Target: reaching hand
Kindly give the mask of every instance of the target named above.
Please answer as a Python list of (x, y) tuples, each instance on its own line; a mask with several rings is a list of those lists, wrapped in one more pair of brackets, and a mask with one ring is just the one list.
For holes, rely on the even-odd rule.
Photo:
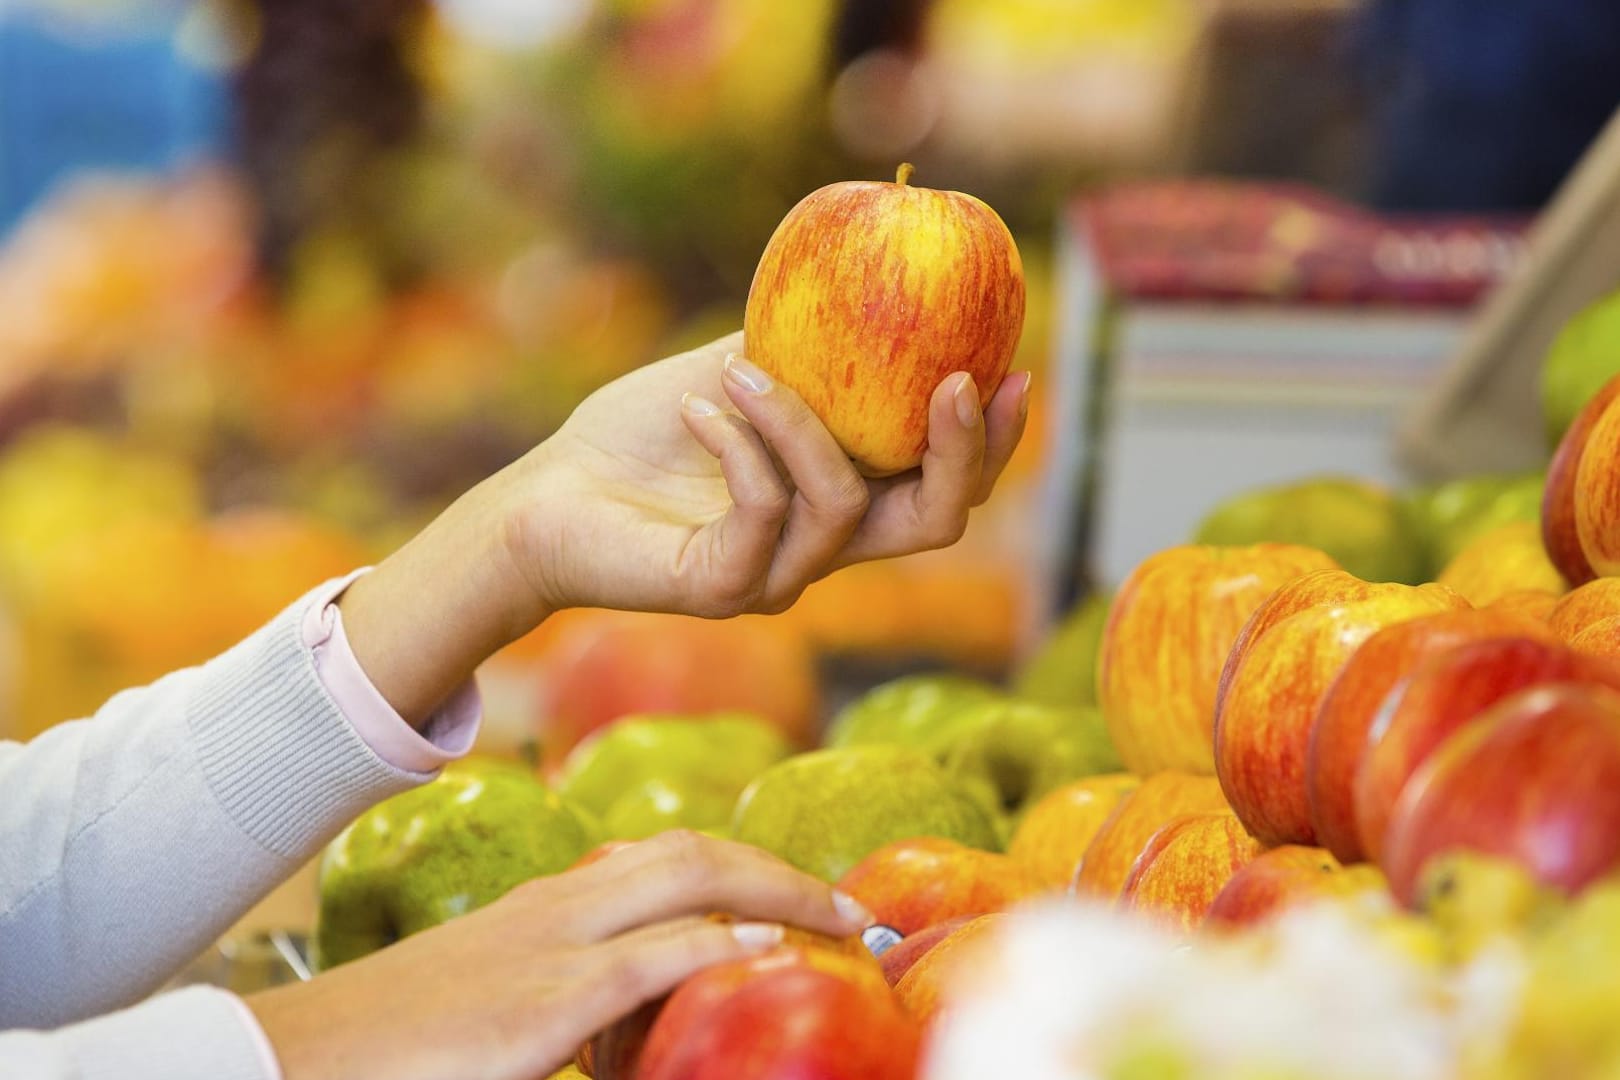
[[(398, 1080), (540, 1080), (567, 1061), (582, 1042), (647, 1001), (657, 1000), (701, 968), (768, 950), (782, 941), (784, 924), (842, 938), (866, 927), (870, 917), (829, 887), (757, 848), (671, 831), (576, 870), (519, 886), (489, 906), (301, 983), (247, 999), (279, 1058), (286, 1080), (346, 1080), (362, 1075)], [(759, 921), (723, 924), (704, 917), (716, 910)]]

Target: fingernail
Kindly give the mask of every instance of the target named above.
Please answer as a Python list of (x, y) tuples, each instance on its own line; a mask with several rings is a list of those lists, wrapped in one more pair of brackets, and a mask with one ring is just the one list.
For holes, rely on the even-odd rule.
[(782, 942), (784, 937), (784, 928), (780, 925), (768, 923), (745, 922), (733, 925), (730, 930), (738, 944), (749, 951), (763, 951), (774, 947)]
[(965, 374), (960, 377), (953, 395), (955, 408), (959, 421), (964, 427), (973, 428), (978, 424), (981, 413), (981, 406), (971, 376)]
[(696, 416), (705, 417), (719, 415), (722, 411), (717, 405), (705, 398), (689, 392), (683, 395), (681, 402), (682, 408)]
[(764, 394), (772, 388), (773, 382), (765, 372), (735, 354), (729, 354), (726, 359), (724, 371), (741, 389), (754, 394)]
[(845, 893), (834, 890), (832, 899), (833, 905), (838, 914), (848, 923), (864, 928), (873, 924), (875, 919), (868, 909), (853, 897)]
[(1028, 414), (1033, 373), (1027, 371), (1022, 373), (1022, 385), (1019, 392), (1018, 405), (1018, 415), (1020, 419), (1026, 418)]

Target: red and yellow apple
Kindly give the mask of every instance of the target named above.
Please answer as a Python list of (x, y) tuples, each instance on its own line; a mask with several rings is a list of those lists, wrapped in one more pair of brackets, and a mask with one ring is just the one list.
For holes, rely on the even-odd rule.
[(1306, 787), (1306, 768), (1312, 724), (1327, 690), (1356, 649), (1380, 628), (1423, 615), (1467, 608), (1468, 602), (1445, 586), (1368, 583), (1340, 570), (1313, 572), (1281, 588), (1256, 610), (1235, 644), (1221, 676), (1214, 729), (1217, 774), (1227, 799), (1251, 834), (1268, 845), (1315, 842)]
[(1589, 682), (1620, 689), (1620, 667), (1582, 656), (1573, 649), (1539, 636), (1482, 640), (1461, 645), (1420, 662), (1404, 683), (1388, 696), (1368, 733), (1367, 744), (1352, 786), (1359, 846), (1368, 858), (1382, 862), (1391, 812), (1414, 773), (1447, 738), (1501, 699), (1538, 684), (1554, 682)]
[(1140, 777), (1127, 773), (1110, 773), (1084, 778), (1050, 792), (1026, 812), (1019, 822), (1008, 846), (1008, 855), (1025, 866), (1044, 887), (1061, 890), (1069, 887), (1086, 849), (1119, 804), (1141, 784)]
[(1042, 891), (1043, 885), (1025, 865), (1003, 854), (979, 850), (940, 837), (919, 837), (889, 843), (868, 854), (839, 880), (837, 888), (861, 902), (878, 922), (908, 935), (953, 918), (999, 912)]
[(953, 980), (971, 978), (977, 965), (983, 963), (986, 940), (1008, 917), (1001, 914), (989, 914), (972, 919), (952, 932), (917, 959), (895, 985), (894, 992), (907, 1012), (925, 1027), (935, 1020)]
[(1381, 872), (1367, 863), (1346, 869), (1327, 849), (1286, 844), (1263, 852), (1236, 872), (1211, 903), (1205, 919), (1205, 926), (1229, 928), (1257, 925), (1275, 917), (1288, 907), (1313, 901), (1345, 896), (1385, 887)]
[(1549, 559), (1543, 544), (1539, 524), (1521, 520), (1500, 525), (1473, 538), (1442, 571), (1437, 580), (1477, 606), (1489, 606), (1516, 592), (1533, 591), (1561, 594), (1568, 589), (1567, 582)]
[(1500, 701), (1451, 738), (1411, 777), (1392, 814), (1383, 864), (1396, 897), (1410, 906), (1415, 900), (1419, 879), (1430, 860), (1447, 852), (1468, 851), (1513, 859), (1541, 883), (1574, 893), (1620, 867), (1620, 692), (1588, 684), (1556, 683), (1530, 688)]
[(1597, 575), (1584, 549), (1579, 533), (1576, 506), (1579, 495), (1579, 471), (1594, 430), (1610, 404), (1620, 393), (1620, 376), (1607, 381), (1584, 405), (1562, 437), (1548, 468), (1541, 513), (1541, 531), (1545, 550), (1550, 561), (1572, 586), (1580, 586), (1594, 579)]
[(950, 373), (965, 372), (972, 377), (979, 408), (988, 403), (1002, 381), (1019, 342), (1025, 314), (1025, 284), (1021, 260), (1010, 232), (989, 205), (966, 194), (911, 186), (909, 165), (900, 167), (895, 183), (856, 181), (831, 184), (807, 195), (777, 226), (757, 266), (745, 309), (745, 348), (750, 360), (796, 393), (809, 405), (861, 470), (873, 476), (899, 472), (918, 466), (926, 447), (932, 394)]
[(551, 629), (537, 659), (542, 689), (537, 733), (547, 763), (557, 763), (587, 735), (628, 715), (700, 715), (729, 711), (746, 712), (770, 721), (795, 745), (810, 743), (819, 713), (818, 678), (813, 650), (802, 635), (778, 621), (757, 617), (720, 621), (669, 615), (594, 610), (564, 613), (557, 628)]
[(1576, 476), (1574, 506), (1576, 530), (1582, 550), (1594, 574), (1600, 577), (1620, 576), (1620, 410), (1615, 401), (1610, 401), (1594, 424), (1580, 458)]
[(1261, 544), (1248, 547), (1182, 546), (1161, 551), (1142, 562), (1124, 582), (1111, 605), (1098, 656), (1098, 699), (1114, 745), (1128, 769), (1143, 776), (1167, 770), (1213, 774), (1212, 719), (1221, 669), (1247, 619), (1274, 590), (1306, 573), (1337, 567), (1331, 557), (1314, 549), (1284, 544)]
[(978, 916), (961, 916), (927, 927), (916, 933), (906, 937), (879, 956), (879, 965), (887, 983), (893, 988), (912, 967), (937, 945)]
[(1459, 609), (1439, 612), (1387, 626), (1374, 633), (1350, 657), (1324, 695), (1311, 728), (1306, 773), (1310, 816), (1316, 843), (1329, 849), (1341, 862), (1352, 863), (1364, 858), (1357, 829), (1354, 802), (1354, 782), (1374, 720), (1389, 692), (1424, 659), (1469, 641), (1500, 637), (1529, 637), (1553, 640), (1552, 632), (1536, 619), (1492, 609)]
[(1561, 638), (1567, 642), (1597, 623), (1620, 616), (1620, 578), (1606, 577), (1592, 580), (1576, 588), (1559, 598), (1548, 617), (1548, 625)]
[(1543, 623), (1548, 623), (1554, 610), (1564, 594), (1543, 589), (1517, 589), (1504, 594), (1483, 607), (1483, 609), (1521, 615)]
[(808, 1076), (849, 1078), (853, 1080), (914, 1080), (921, 1046), (921, 1028), (900, 1006), (877, 970), (832, 953), (788, 948), (747, 960), (713, 966), (688, 979), (670, 998), (653, 1025), (640, 1056), (637, 1080), (796, 1080)]
[(1136, 860), (1121, 892), (1122, 907), (1146, 914), (1164, 924), (1187, 933), (1197, 929), (1202, 923), (1211, 904), (1231, 877), (1261, 853), (1261, 845), (1245, 831), (1237, 816), (1229, 811), (1185, 816), (1162, 827)]
[(1127, 795), (1096, 833), (1081, 860), (1072, 886), (1077, 895), (1117, 900), (1135, 862), (1157, 832), (1169, 822), (1184, 815), (1217, 812), (1229, 809), (1216, 778), (1168, 770), (1147, 777), (1135, 791)]

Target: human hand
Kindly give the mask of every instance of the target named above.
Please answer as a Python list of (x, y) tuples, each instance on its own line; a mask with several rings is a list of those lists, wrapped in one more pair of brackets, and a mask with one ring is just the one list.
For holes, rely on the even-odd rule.
[[(860, 932), (871, 918), (845, 897), (758, 848), (672, 831), (630, 846), (575, 871), (526, 883), (484, 908), (298, 984), (251, 996), (248, 1001), (277, 1054), (286, 1080), (346, 1080), (383, 1075), (394, 1080), (539, 1080), (564, 1064), (589, 1037), (648, 1001), (656, 1000), (703, 967), (766, 951), (782, 941), (784, 924), (838, 937)], [(726, 925), (705, 918), (718, 910), (752, 921)]]
[(1029, 373), (1011, 373), (981, 413), (978, 392), (965, 372), (949, 376), (932, 394), (927, 451), (919, 470), (881, 479), (863, 478), (819, 420), (792, 391), (742, 360), (727, 361), (744, 343), (737, 334), (627, 374), (590, 396), (550, 440), (476, 488), (376, 570), (353, 584), (340, 602), (356, 657), (384, 697), (410, 722), (418, 723), (486, 657), (563, 607), (587, 606), (685, 613), (710, 617), (785, 610), (813, 580), (846, 565), (946, 546), (961, 537), (971, 507), (985, 501), (1021, 437), (1027, 409)]
[(970, 508), (985, 501), (1021, 436), (1027, 407), (1028, 373), (1011, 374), (982, 414), (977, 389), (965, 372), (948, 377), (933, 393), (927, 452), (920, 469), (886, 479), (864, 479), (822, 424), (794, 392), (737, 356), (744, 340), (737, 334), (626, 375), (588, 398), (557, 434), (512, 470), (512, 561), (540, 612), (582, 606), (669, 611), (712, 617), (786, 610), (809, 583), (845, 565), (947, 546), (962, 536)]

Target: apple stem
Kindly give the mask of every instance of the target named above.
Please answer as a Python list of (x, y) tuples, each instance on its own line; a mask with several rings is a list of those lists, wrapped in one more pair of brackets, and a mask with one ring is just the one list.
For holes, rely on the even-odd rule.
[(901, 186), (906, 186), (914, 172), (914, 167), (910, 162), (905, 162), (899, 165), (896, 175), (896, 183)]

